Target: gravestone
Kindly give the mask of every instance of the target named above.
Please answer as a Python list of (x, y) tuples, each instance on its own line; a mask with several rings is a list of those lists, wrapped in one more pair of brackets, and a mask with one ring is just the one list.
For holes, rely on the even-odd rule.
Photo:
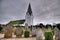
[(25, 23), (25, 30), (28, 30), (28, 25), (29, 24)]
[(59, 40), (60, 38), (60, 32), (58, 28), (56, 27), (54, 28), (55, 40)]
[(16, 32), (16, 37), (18, 38), (22, 37), (23, 32), (22, 28), (17, 27)]
[(36, 28), (32, 28), (32, 37), (36, 37)]
[(16, 35), (16, 29), (18, 28), (14, 27), (13, 30), (13, 34)]
[(59, 36), (58, 40), (60, 40), (60, 29), (59, 32)]
[(42, 29), (38, 28), (36, 32), (36, 40), (44, 40), (43, 37), (44, 37), (44, 33), (43, 33)]
[(11, 25), (10, 24), (6, 26), (3, 28), (4, 36), (4, 38), (11, 38), (12, 36), (12, 29), (13, 29)]

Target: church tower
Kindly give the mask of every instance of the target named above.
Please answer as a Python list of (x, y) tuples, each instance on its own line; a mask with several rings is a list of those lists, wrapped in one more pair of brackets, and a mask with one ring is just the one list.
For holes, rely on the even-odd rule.
[(25, 20), (26, 18), (26, 22), (28, 25), (29, 26), (33, 25), (33, 16), (32, 11), (30, 3), (29, 5), (26, 13)]

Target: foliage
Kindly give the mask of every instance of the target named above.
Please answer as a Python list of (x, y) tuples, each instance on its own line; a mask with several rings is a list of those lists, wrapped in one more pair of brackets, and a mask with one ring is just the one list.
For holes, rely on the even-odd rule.
[(53, 30), (56, 26), (57, 25), (53, 25)]
[(51, 32), (45, 32), (45, 40), (53, 40), (53, 33)]
[(54, 36), (54, 31), (52, 31), (52, 32)]
[(55, 25), (57, 26), (57, 27), (60, 31), (60, 23), (59, 23)]
[(48, 29), (49, 27), (52, 28), (52, 25), (50, 24), (46, 24), (46, 28)]
[(36, 25), (33, 27), (40, 28), (44, 27), (46, 26), (42, 23)]
[(30, 33), (28, 33), (30, 32), (26, 30), (24, 33), (24, 37), (27, 38), (28, 38)]
[(2, 27), (0, 27), (0, 32), (2, 29)]
[(0, 32), (2, 30), (1, 23), (0, 25)]

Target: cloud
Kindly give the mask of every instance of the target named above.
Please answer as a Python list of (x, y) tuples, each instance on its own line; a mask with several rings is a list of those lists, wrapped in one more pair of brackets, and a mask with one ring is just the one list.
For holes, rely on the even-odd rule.
[(5, 23), (11, 20), (25, 19), (26, 12), (28, 7), (29, 2), (30, 2), (32, 9), (32, 10), (34, 17), (34, 24), (41, 23), (39, 22), (45, 23), (49, 23), (60, 22), (59, 19), (60, 21), (59, 17), (60, 19), (60, 1), (58, 0), (2, 0), (1, 4), (2, 8), (1, 10), (2, 12), (0, 14), (0, 18), (1, 22), (0, 23)]

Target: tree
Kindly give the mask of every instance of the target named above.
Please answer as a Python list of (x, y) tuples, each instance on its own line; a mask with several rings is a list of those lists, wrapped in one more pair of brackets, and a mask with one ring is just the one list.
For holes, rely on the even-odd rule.
[(0, 25), (0, 32), (2, 30), (1, 23)]
[(46, 28), (50, 28), (48, 27), (52, 28), (52, 25), (50, 24), (46, 24)]
[(53, 30), (56, 26), (57, 25), (53, 25)]
[(44, 23), (41, 23), (39, 24), (40, 28), (44, 27), (43, 24)]
[(60, 31), (60, 23), (59, 23), (55, 25), (57, 26), (57, 27)]

